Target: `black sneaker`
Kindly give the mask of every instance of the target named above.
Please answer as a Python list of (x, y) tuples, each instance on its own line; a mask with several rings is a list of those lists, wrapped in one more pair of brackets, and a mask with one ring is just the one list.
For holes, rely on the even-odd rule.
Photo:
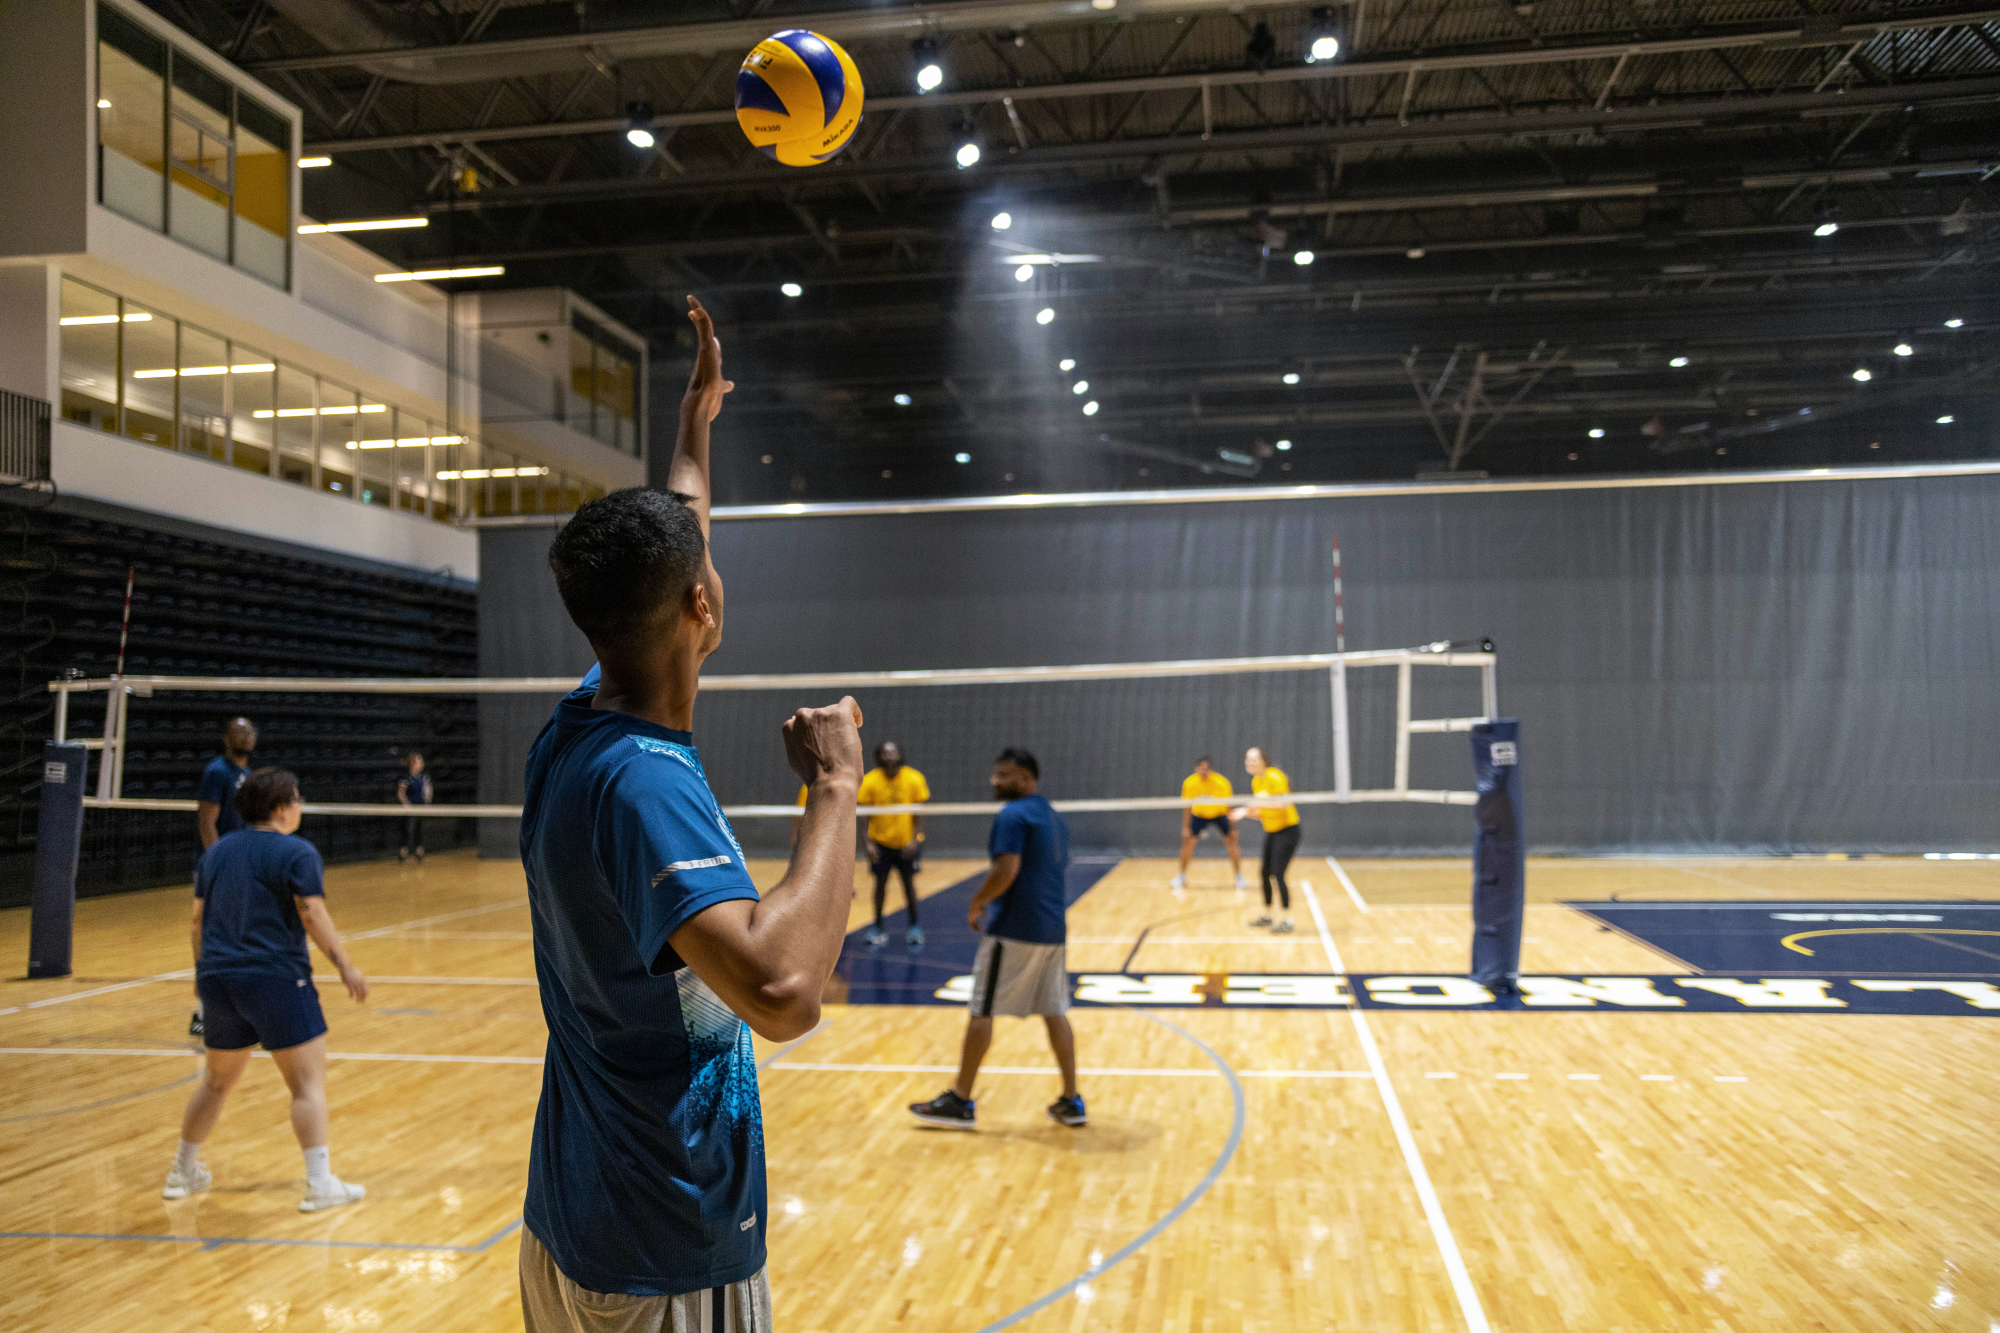
[(1083, 1098), (1079, 1095), (1071, 1097), (1061, 1097), (1046, 1108), (1050, 1118), (1068, 1127), (1083, 1127), (1087, 1125), (1087, 1114)]
[(200, 1010), (196, 1010), (192, 1014), (188, 1025), (187, 1032), (190, 1037), (203, 1037), (205, 1032), (203, 1017)]
[(976, 1102), (961, 1097), (953, 1090), (947, 1090), (931, 1101), (911, 1104), (908, 1109), (924, 1125), (937, 1128), (970, 1131), (976, 1129)]

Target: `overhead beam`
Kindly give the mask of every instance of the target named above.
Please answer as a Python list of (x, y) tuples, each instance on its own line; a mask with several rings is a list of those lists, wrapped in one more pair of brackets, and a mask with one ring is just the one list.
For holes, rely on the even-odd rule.
[[(1833, 45), (1886, 31), (1903, 31), (2000, 21), (2000, 9), (1965, 12), (1942, 22), (1933, 14), (1881, 23), (1822, 30), (1809, 40), (1804, 28), (1771, 29), (1644, 42), (1599, 43), (1480, 51), (1406, 58), (1279, 67), (1262, 74), (1250, 69), (1148, 76), (1013, 87), (944, 90), (926, 95), (872, 95), (868, 109), (880, 113), (928, 106), (959, 107), (1039, 100), (1105, 96), (1123, 98), (1156, 92), (1262, 84), (1310, 82), (1608, 60), (1621, 64), (1635, 56), (1651, 56), (1752, 47), (1779, 47), (1805, 42)], [(490, 127), (474, 126), (312, 142), (304, 150), (318, 155), (463, 143), (622, 133), (631, 123), (622, 117)], [(735, 122), (733, 107), (660, 113), (652, 120), (655, 130)], [(1592, 112), (1606, 114), (1601, 103)]]

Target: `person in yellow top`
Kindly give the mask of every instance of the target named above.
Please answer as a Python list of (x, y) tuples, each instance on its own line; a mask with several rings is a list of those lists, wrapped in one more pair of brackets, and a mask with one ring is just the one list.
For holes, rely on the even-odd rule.
[[(906, 944), (912, 950), (922, 947), (925, 938), (918, 920), (918, 899), (914, 884), (924, 844), (921, 815), (890, 814), (870, 817), (866, 829), (866, 854), (874, 882), (874, 922), (863, 937), (869, 947), (881, 947), (886, 941), (883, 919), (888, 880), (893, 870), (902, 881), (908, 917)], [(863, 777), (856, 800), (860, 806), (918, 804), (931, 799), (926, 779), (918, 770), (905, 764), (899, 744), (890, 740), (876, 747), (876, 767)]]
[[(1300, 837), (1299, 817), (1295, 805), (1281, 805), (1256, 808), (1264, 830), (1260, 875), (1265, 911), (1249, 923), (1253, 927), (1271, 927), (1275, 934), (1291, 933), (1294, 927), (1289, 911), (1289, 891), (1284, 874), (1297, 849)], [(1287, 795), (1291, 790), (1287, 775), (1269, 762), (1262, 748), (1253, 746), (1246, 751), (1245, 768), (1252, 780), (1252, 795), (1268, 797)], [(1274, 879), (1284, 916), (1275, 923), (1270, 913)], [(1252, 812), (1250, 807), (1240, 807), (1229, 814), (1231, 821), (1239, 821)]]
[(1186, 876), (1197, 842), (1204, 832), (1212, 828), (1222, 835), (1235, 878), (1235, 887), (1240, 890), (1249, 887), (1241, 872), (1241, 853), (1237, 833), (1229, 817), (1229, 806), (1226, 800), (1200, 801), (1202, 797), (1226, 798), (1234, 794), (1229, 779), (1214, 771), (1211, 759), (1205, 756), (1198, 760), (1194, 771), (1182, 784), (1182, 799), (1197, 800), (1194, 805), (1184, 810), (1179, 872), (1170, 883), (1174, 889), (1186, 888)]

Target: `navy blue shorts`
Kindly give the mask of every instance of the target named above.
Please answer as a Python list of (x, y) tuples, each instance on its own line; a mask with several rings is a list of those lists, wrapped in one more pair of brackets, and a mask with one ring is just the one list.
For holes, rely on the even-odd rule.
[(1226, 838), (1231, 833), (1231, 824), (1226, 814), (1214, 816), (1190, 816), (1190, 833), (1198, 839), (1206, 829), (1213, 827)]
[(220, 1050), (237, 1050), (259, 1043), (267, 1050), (284, 1050), (310, 1041), (328, 1031), (316, 990), (309, 980), (270, 974), (201, 975), (196, 986), (203, 1005), (205, 1047)]

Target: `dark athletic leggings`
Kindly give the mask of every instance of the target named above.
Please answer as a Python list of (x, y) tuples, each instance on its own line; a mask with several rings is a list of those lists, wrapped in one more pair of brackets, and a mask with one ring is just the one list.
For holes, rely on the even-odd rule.
[(420, 817), (405, 817), (404, 824), (403, 848), (422, 848), (424, 844), (424, 819)]
[(1288, 886), (1285, 879), (1285, 872), (1297, 849), (1300, 838), (1300, 825), (1295, 825), (1273, 832), (1266, 832), (1263, 843), (1260, 875), (1264, 904), (1268, 909), (1272, 902), (1272, 884), (1275, 879), (1282, 909), (1290, 911)]
[(915, 858), (910, 855), (910, 846), (898, 849), (889, 848), (871, 841), (872, 856), (869, 864), (874, 880), (873, 903), (875, 924), (879, 926), (882, 920), (889, 878), (892, 870), (899, 876), (903, 887), (910, 926), (918, 925), (918, 901), (914, 890)]

